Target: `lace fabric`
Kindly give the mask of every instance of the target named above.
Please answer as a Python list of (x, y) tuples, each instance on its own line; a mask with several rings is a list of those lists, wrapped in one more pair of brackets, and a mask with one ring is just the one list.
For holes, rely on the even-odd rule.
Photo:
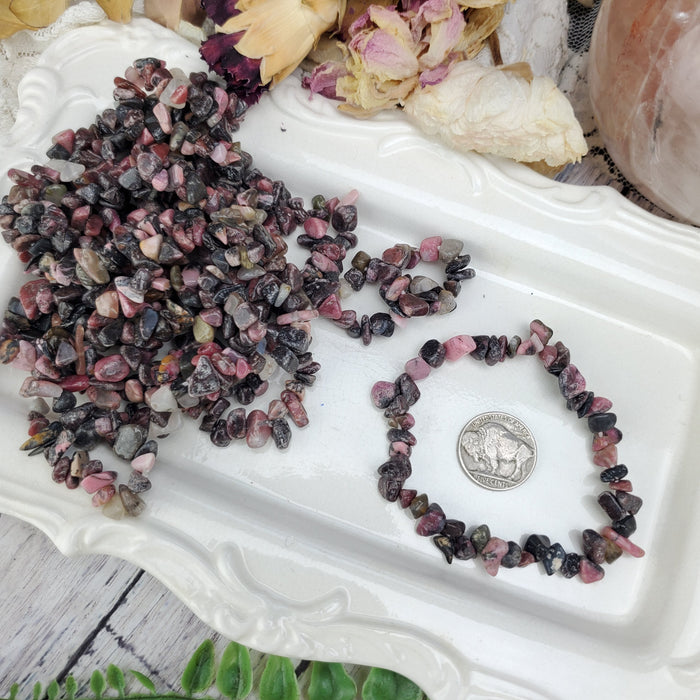
[[(661, 216), (668, 216), (651, 204), (623, 177), (606, 152), (596, 128), (589, 97), (586, 76), (588, 49), (596, 16), (601, 0), (519, 0), (509, 5), (498, 33), (502, 57), (505, 63), (529, 62), (535, 75), (549, 75), (568, 97), (581, 124), (590, 149), (580, 164), (570, 165), (561, 172), (557, 179), (577, 184), (599, 184), (610, 185), (641, 206)], [(22, 78), (37, 62), (38, 58), (51, 41), (72, 29), (102, 21), (107, 16), (97, 3), (88, 0), (73, 3), (52, 26), (35, 31), (22, 31), (0, 42), (0, 131), (7, 131), (13, 126), (18, 107), (17, 88)], [(143, 0), (135, 0), (133, 10), (135, 16), (143, 15)], [(486, 50), (480, 58), (489, 61)]]

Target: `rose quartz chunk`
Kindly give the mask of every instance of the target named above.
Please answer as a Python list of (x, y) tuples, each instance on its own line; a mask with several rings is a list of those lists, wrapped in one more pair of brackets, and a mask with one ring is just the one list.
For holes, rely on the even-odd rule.
[(322, 219), (315, 217), (309, 217), (304, 222), (304, 231), (310, 238), (317, 239), (323, 238), (326, 234), (328, 230), (328, 223)]
[(430, 374), (431, 368), (426, 361), (419, 357), (409, 359), (405, 364), (405, 372), (415, 381), (426, 378)]
[(104, 487), (113, 484), (116, 477), (115, 473), (110, 471), (104, 471), (85, 476), (81, 481), (81, 486), (87, 493), (92, 494)]
[(438, 260), (439, 256), (439, 249), (443, 239), (439, 236), (432, 236), (424, 239), (420, 244), (419, 251), (421, 259), (425, 262), (433, 262)]
[(131, 462), (131, 467), (136, 471), (146, 476), (151, 471), (155, 464), (156, 456), (153, 452), (148, 452), (134, 458)]
[(605, 573), (604, 569), (598, 565), (583, 557), (580, 561), (580, 565), (579, 576), (584, 583), (592, 583), (600, 580), (604, 577)]
[(458, 335), (447, 340), (443, 343), (445, 350), (445, 359), (452, 361), (456, 360), (473, 351), (476, 347), (476, 343), (470, 335)]

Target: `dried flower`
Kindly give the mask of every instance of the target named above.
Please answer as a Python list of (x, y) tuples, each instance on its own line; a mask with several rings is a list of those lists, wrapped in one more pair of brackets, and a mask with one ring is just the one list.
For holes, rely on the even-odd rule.
[(550, 78), (523, 74), (521, 64), (517, 64), (513, 69), (482, 66), (472, 61), (461, 61), (453, 65), (442, 82), (415, 90), (404, 103), (404, 111), (427, 133), (437, 135), (457, 150), (496, 154), (527, 163), (535, 163), (541, 161), (554, 168), (579, 160), (588, 149), (580, 126), (574, 115), (571, 105)]
[(67, 7), (67, 0), (56, 0), (45, 2), (39, 2), (35, 0), (5, 0), (0, 3), (0, 39), (8, 37), (21, 30), (33, 30), (47, 26), (55, 21)]

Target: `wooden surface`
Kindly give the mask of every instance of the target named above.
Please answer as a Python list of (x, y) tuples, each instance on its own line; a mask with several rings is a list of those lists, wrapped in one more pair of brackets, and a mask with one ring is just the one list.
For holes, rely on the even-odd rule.
[[(85, 693), (92, 671), (114, 664), (127, 671), (132, 669), (150, 676), (159, 691), (180, 690), (179, 680), (186, 663), (200, 643), (211, 637), (220, 655), (228, 642), (197, 618), (156, 579), (133, 565), (111, 557), (93, 555), (70, 558), (63, 556), (43, 533), (22, 521), (3, 514), (0, 518), (0, 665), (0, 698), (8, 698), (12, 682), (20, 685), (19, 699), (31, 699), (33, 686), (38, 680), (45, 686), (53, 679), (63, 680), (71, 673)], [(251, 650), (255, 678), (262, 673), (266, 657)], [(347, 667), (360, 685), (367, 669)], [(308, 672), (299, 678), (303, 689)]]

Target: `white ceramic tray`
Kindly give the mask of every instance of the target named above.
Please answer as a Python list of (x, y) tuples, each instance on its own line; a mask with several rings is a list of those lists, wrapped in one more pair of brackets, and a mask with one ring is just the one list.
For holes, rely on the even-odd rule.
[[(114, 522), (93, 509), (86, 494), (55, 486), (41, 457), (29, 458), (16, 449), (26, 429), (26, 406), (16, 395), (23, 376), (7, 367), (0, 374), (3, 416), (0, 509), (41, 527), (64, 553), (103, 552), (130, 560), (158, 577), (204, 620), (226, 636), (268, 653), (387, 666), (414, 678), (433, 700), (492, 698), (697, 698), (700, 691), (700, 590), (696, 539), (700, 534), (697, 414), (700, 334), (700, 246), (698, 231), (647, 216), (610, 189), (565, 186), (510, 163), (450, 153), (393, 115), (362, 122), (338, 115), (332, 103), (308, 96), (292, 78), (250, 110), (239, 136), (261, 170), (307, 199), (319, 192), (329, 196), (359, 189), (360, 246), (375, 256), (394, 242), (416, 243), (431, 233), (464, 239), (478, 276), (464, 286), (454, 314), (420, 320), (366, 349), (330, 324), (316, 321), (312, 349), (324, 368), (305, 400), (312, 422), (283, 454), (270, 446), (254, 452), (240, 445), (217, 450), (193, 423), (163, 442), (143, 517)], [(375, 380), (395, 378), (425, 340), (459, 333), (523, 333), (536, 316), (553, 327), (596, 393), (612, 398), (625, 437), (619, 449), (644, 504), (634, 539), (649, 552), (644, 559), (621, 558), (595, 586), (544, 575), (540, 567), (501, 572), (494, 580), (474, 561), (447, 565), (429, 540), (415, 536), (413, 520), (377, 494), (375, 470), (386, 456), (385, 422), (368, 398)], [(406, 485), (427, 491), (449, 514), (473, 526), (485, 521), (506, 540), (541, 531), (580, 552), (579, 531), (606, 522), (594, 499), (601, 487), (588, 450), (590, 433), (565, 409), (554, 380), (531, 357), (489, 368), (470, 360), (443, 368), (422, 385), (423, 397), (416, 407), (418, 445), (413, 454), (414, 474)], [(186, 70), (201, 68), (196, 47), (144, 19), (127, 26), (108, 24), (79, 30), (55, 42), (21, 86), (21, 110), (15, 130), (0, 145), (1, 171), (42, 161), (53, 132), (91, 123), (96, 113), (111, 104), (112, 79), (137, 57), (154, 54)], [(523, 487), (499, 494), (480, 489), (462, 474), (456, 455), (457, 434), (466, 421), (483, 410), (503, 410), (521, 417), (535, 433), (540, 456), (534, 473)], [(3, 304), (20, 285), (20, 266), (7, 246), (0, 247)], [(380, 308), (373, 291), (361, 294), (356, 307), (370, 312)]]

